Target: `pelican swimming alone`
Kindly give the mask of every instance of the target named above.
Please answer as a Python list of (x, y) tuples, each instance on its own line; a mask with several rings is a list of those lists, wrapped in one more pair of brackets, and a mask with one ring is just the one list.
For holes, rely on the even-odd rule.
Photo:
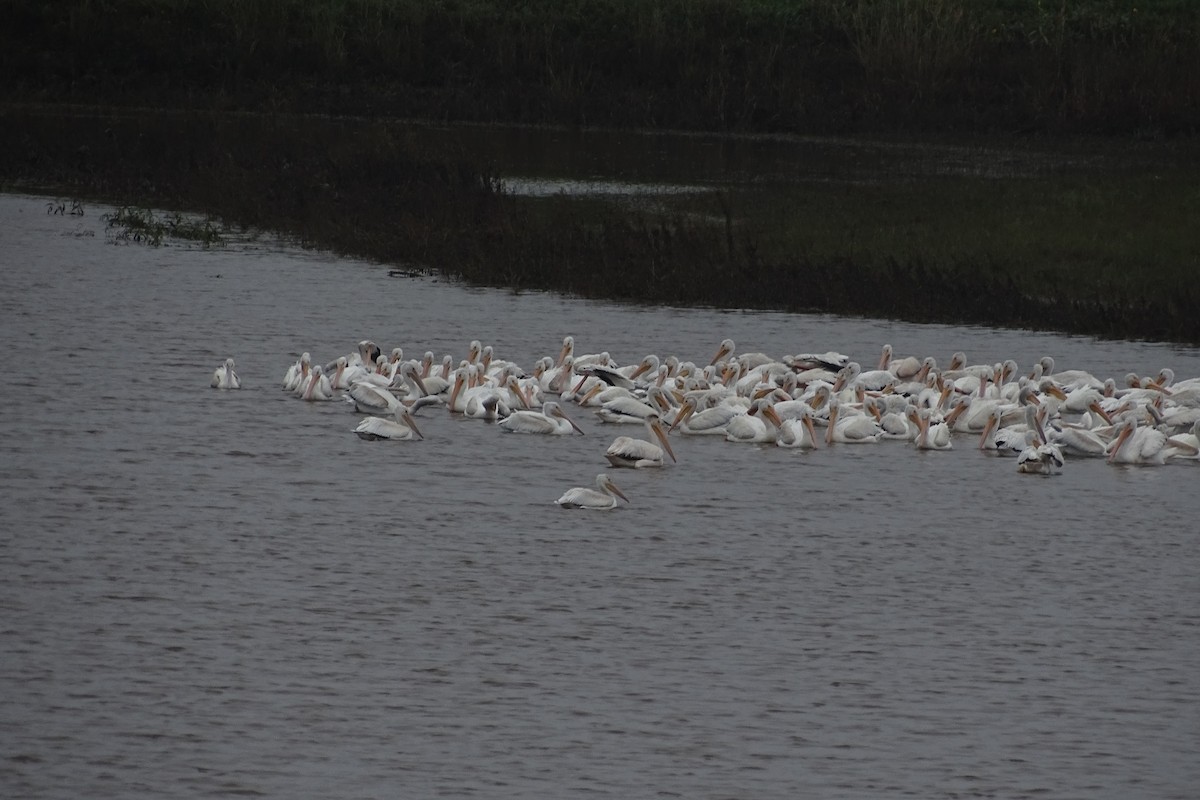
[(241, 382), (239, 377), (234, 370), (235, 363), (233, 358), (227, 358), (223, 364), (214, 371), (210, 383), (211, 388), (228, 389), (241, 389)]
[(564, 508), (579, 508), (597, 510), (609, 510), (617, 506), (617, 498), (630, 502), (628, 498), (611, 480), (606, 474), (602, 473), (597, 475), (595, 482), (595, 488), (587, 487), (576, 487), (569, 489), (555, 501), (558, 505)]
[(657, 413), (652, 413), (645, 418), (644, 423), (650, 438), (658, 440), (659, 444), (626, 436), (616, 437), (604, 455), (612, 466), (633, 468), (660, 467), (664, 465), (664, 451), (673, 462), (677, 461), (661, 419)]

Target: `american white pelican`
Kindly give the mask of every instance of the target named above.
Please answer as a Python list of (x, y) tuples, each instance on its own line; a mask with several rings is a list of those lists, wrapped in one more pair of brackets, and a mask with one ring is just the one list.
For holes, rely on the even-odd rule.
[(423, 438), (414, 421), (409, 411), (404, 406), (398, 406), (394, 413), (395, 419), (391, 420), (373, 416), (364, 418), (353, 431), (364, 440), (378, 440), (382, 439), (405, 440), (419, 439)]
[(367, 365), (373, 365), (382, 352), (380, 347), (370, 340), (363, 340), (358, 343), (357, 349), (362, 364)]
[(725, 441), (744, 443), (772, 443), (776, 441), (778, 430), (782, 422), (774, 411), (770, 401), (766, 399), (760, 399), (753, 404), (748, 412), (733, 417), (725, 427)]
[(302, 384), (299, 393), (300, 398), (307, 401), (326, 401), (334, 399), (334, 392), (321, 366), (317, 365), (312, 367), (309, 377), (306, 382)]
[(1042, 376), (1051, 379), (1060, 386), (1089, 387), (1103, 390), (1103, 382), (1099, 380), (1091, 373), (1084, 370), (1073, 369), (1055, 372), (1055, 359), (1050, 356), (1043, 356), (1038, 363), (1041, 368)]
[(1027, 474), (1056, 474), (1061, 471), (1064, 463), (1063, 454), (1055, 444), (1029, 445), (1019, 454), (1017, 462), (1017, 472)]
[(677, 461), (661, 419), (657, 413), (653, 413), (645, 418), (644, 423), (650, 440), (657, 439), (659, 444), (626, 436), (617, 437), (607, 449), (605, 457), (613, 467), (628, 467), (632, 468), (661, 467), (664, 463), (664, 450), (673, 462)]
[(876, 443), (882, 438), (883, 432), (876, 419), (872, 416), (860, 413), (850, 414), (845, 411), (846, 405), (835, 398), (831, 402), (828, 428), (826, 432), (826, 444), (841, 443), (847, 444)]
[(346, 356), (341, 356), (336, 360), (334, 372), (329, 378), (330, 386), (334, 389), (347, 390), (354, 383), (372, 372), (363, 365), (356, 364), (351, 367)]
[(660, 361), (657, 355), (649, 354), (642, 359), (638, 364), (627, 367), (618, 368), (618, 372), (632, 381), (636, 381), (640, 376), (646, 374), (653, 376), (660, 370)]
[(564, 336), (562, 348), (555, 362), (555, 366), (563, 366), (569, 361), (578, 366), (589, 365), (597, 365), (613, 369), (617, 366), (611, 359), (610, 354), (606, 351), (598, 353), (575, 355), (575, 341), (573, 336)]
[(894, 356), (894, 347), (890, 343), (883, 345), (880, 361), (877, 369), (888, 370), (900, 380), (910, 380), (920, 373), (922, 366), (922, 361), (913, 356), (898, 358)]
[(811, 410), (806, 404), (797, 410), (796, 415), (782, 420), (776, 439), (776, 445), (780, 447), (804, 449), (817, 449), (817, 437), (811, 414)]
[(1060, 428), (1053, 428), (1048, 435), (1051, 442), (1059, 447), (1064, 454), (1070, 457), (1103, 457), (1107, 455), (1107, 449), (1110, 441), (1095, 430), (1071, 425), (1064, 425)]
[(710, 366), (715, 365), (719, 362), (728, 360), (730, 356), (734, 353), (736, 346), (734, 340), (726, 338), (722, 341), (710, 362)]
[(239, 377), (234, 370), (235, 363), (233, 358), (227, 358), (223, 364), (214, 371), (210, 383), (211, 388), (228, 389), (241, 389), (241, 382)]
[(373, 381), (359, 381), (351, 385), (347, 393), (347, 399), (354, 404), (356, 412), (366, 414), (393, 414), (397, 408), (401, 406), (401, 402), (388, 386), (382, 386)]
[(678, 429), (682, 435), (725, 435), (728, 423), (736, 417), (745, 413), (748, 408), (739, 404), (721, 403), (703, 410), (697, 410), (701, 404), (694, 396), (686, 397), (670, 430)]
[(584, 431), (573, 421), (566, 414), (556, 402), (551, 401), (544, 404), (542, 411), (518, 410), (499, 422), (498, 426), (508, 432), (516, 433), (562, 435), (576, 432), (582, 435)]
[(464, 414), (467, 418), (494, 421), (505, 418), (511, 414), (511, 407), (502, 401), (498, 393), (492, 393), (487, 395), (475, 394), (468, 398)]
[(863, 372), (861, 365), (857, 362), (851, 361), (839, 372), (832, 390), (836, 393), (848, 390), (852, 392), (859, 387), (869, 392), (879, 392), (893, 386), (897, 383), (897, 377), (887, 370), (880, 369)]
[(1179, 458), (1191, 460), (1200, 460), (1200, 420), (1196, 420), (1192, 425), (1189, 432), (1170, 436), (1166, 442), (1168, 449), (1167, 458)]
[(577, 487), (569, 489), (555, 502), (563, 508), (578, 508), (598, 510), (608, 510), (617, 506), (617, 498), (630, 502), (626, 496), (611, 480), (606, 474), (601, 473), (596, 477), (595, 488), (585, 487)]
[(311, 366), (311, 358), (310, 353), (304, 352), (298, 361), (289, 367), (285, 374), (282, 384), (283, 391), (293, 392), (297, 391), (301, 383), (307, 379)]
[(615, 396), (610, 400), (606, 402), (595, 412), (598, 419), (602, 422), (613, 424), (641, 424), (651, 415), (659, 414), (660, 410), (648, 403), (628, 394)]
[(1167, 452), (1167, 436), (1155, 428), (1138, 425), (1138, 418), (1128, 417), (1118, 424), (1116, 436), (1109, 447), (1108, 463), (1151, 465), (1161, 465), (1165, 463)]
[(898, 395), (887, 395), (867, 398), (866, 408), (876, 419), (882, 431), (882, 439), (897, 439), (909, 441), (914, 441), (919, 432), (919, 428), (908, 419), (907, 414), (909, 403), (908, 399)]
[(933, 414), (930, 408), (923, 408), (918, 411), (911, 412), (917, 417), (914, 421), (920, 426), (920, 432), (915, 441), (916, 448), (924, 450), (947, 450), (952, 449), (952, 443), (950, 429), (941, 419), (934, 421)]
[(833, 351), (828, 351), (824, 353), (804, 353), (786, 357), (782, 359), (795, 371), (799, 372), (810, 369), (825, 369), (836, 373), (846, 366), (850, 361), (849, 356)]

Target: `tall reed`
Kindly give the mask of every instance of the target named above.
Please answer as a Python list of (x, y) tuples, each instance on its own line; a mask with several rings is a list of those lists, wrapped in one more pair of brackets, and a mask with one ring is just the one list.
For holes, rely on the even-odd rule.
[(220, 0), (65, 0), (55, 3), (0, 0), (1, 99), (248, 108), (470, 120), (799, 132), (959, 129), (1114, 132), (1147, 136), (1200, 131), (1200, 4), (1182, 0), (978, 0), (657, 0), (529, 0), (518, 4), (499, 0)]

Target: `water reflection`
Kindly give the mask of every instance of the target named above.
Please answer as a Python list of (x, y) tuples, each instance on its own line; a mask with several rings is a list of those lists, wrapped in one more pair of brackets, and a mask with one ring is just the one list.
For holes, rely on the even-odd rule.
[[(887, 341), (901, 352), (1031, 364), (1042, 355), (1107, 377), (1171, 367), (1182, 377), (1200, 374), (1194, 349), (1025, 332), (772, 313), (625, 307), (550, 295), (467, 289), (433, 277), (387, 278), (387, 268), (258, 241), (216, 250), (109, 245), (94, 207), (81, 218), (49, 217), (40, 198), (0, 196), (0, 327), (10, 355), (0, 482), (5, 500), (1, 728), (11, 747), (0, 780), (13, 796), (251, 793), (296, 797), (413, 795), (786, 796), (1189, 796), (1200, 777), (1192, 746), (1200, 691), (1195, 468), (1133, 469), (1075, 460), (1056, 478), (1018, 477), (1010, 459), (988, 458), (967, 445), (942, 454), (888, 446), (799, 452), (697, 439), (677, 440), (678, 466), (621, 476), (631, 506), (603, 514), (561, 511), (552, 501), (566, 488), (591, 482), (614, 431), (579, 413), (585, 437), (522, 437), (443, 413), (420, 416), (423, 442), (364, 442), (352, 433), (357, 418), (343, 403), (303, 404), (278, 390), (284, 369), (305, 349), (327, 361), (365, 338), (419, 352), (461, 354), (475, 337), (523, 365), (556, 351), (564, 333), (627, 364), (651, 352), (706, 362), (722, 337), (768, 353), (837, 350), (869, 363)], [(224, 393), (207, 387), (214, 366), (234, 356), (244, 389)]]

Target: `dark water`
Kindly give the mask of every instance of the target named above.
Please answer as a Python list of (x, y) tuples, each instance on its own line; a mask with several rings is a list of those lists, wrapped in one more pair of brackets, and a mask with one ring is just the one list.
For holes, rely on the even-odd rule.
[[(351, 434), (357, 417), (342, 403), (303, 404), (278, 390), (283, 371), (305, 349), (328, 361), (363, 339), (461, 358), (472, 338), (525, 365), (557, 351), (564, 334), (625, 364), (649, 352), (707, 362), (722, 337), (773, 354), (836, 349), (869, 363), (887, 341), (900, 353), (1032, 364), (1040, 355), (1115, 378), (1171, 366), (1182, 378), (1200, 374), (1196, 350), (1019, 332), (797, 315), (622, 307), (553, 296), (473, 290), (432, 279), (387, 278), (386, 268), (297, 250), (268, 240), (215, 250), (111, 245), (94, 206), (82, 217), (46, 216), (44, 199), (0, 195), (0, 326), (9, 356), (3, 389), (0, 674), (0, 795), (17, 798), (265, 796), (272, 797), (1193, 798), (1200, 783), (1200, 536), (1200, 472), (1192, 464), (1138, 469), (1077, 460), (1052, 479), (1017, 475), (1012, 460), (984, 456), (964, 439), (950, 452), (921, 453), (897, 443), (803, 453), (696, 438), (676, 440), (677, 467), (612, 473), (633, 504), (610, 514), (562, 511), (552, 502), (566, 487), (590, 483), (615, 432), (577, 410), (586, 437), (518, 437), (479, 422), (422, 411), (423, 442), (367, 443)], [(232, 355), (246, 386), (239, 393), (209, 390), (211, 370)]]

